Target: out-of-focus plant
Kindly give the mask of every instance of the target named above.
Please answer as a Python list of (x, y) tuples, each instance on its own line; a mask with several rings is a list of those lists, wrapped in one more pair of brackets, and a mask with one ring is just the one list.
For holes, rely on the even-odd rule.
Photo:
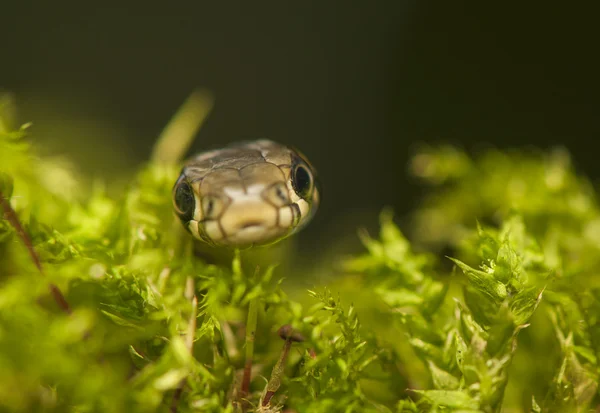
[[(548, 153), (530, 150), (497, 151), (491, 150), (472, 158), (453, 147), (425, 148), (413, 158), (412, 173), (434, 187), (414, 216), (412, 232), (417, 243), (435, 248), (449, 248), (465, 260), (473, 260), (484, 251), (473, 247), (471, 228), (476, 220), (497, 226), (507, 222), (517, 213), (533, 242), (538, 245), (537, 261), (550, 272), (543, 295), (544, 314), (528, 332), (527, 346), (521, 359), (531, 365), (530, 369), (515, 365), (514, 370), (523, 373), (520, 380), (514, 375), (515, 388), (523, 393), (532, 389), (538, 399), (532, 403), (543, 411), (582, 411), (597, 403), (599, 341), (598, 324), (600, 265), (600, 206), (593, 185), (576, 171), (568, 154), (563, 148)], [(548, 377), (550, 364), (555, 378)], [(554, 329), (555, 338), (549, 334)]]
[(381, 240), (364, 237), (368, 253), (348, 263), (348, 268), (365, 274), (376, 292), (400, 321), (415, 352), (427, 367), (431, 378), (430, 389), (414, 389), (420, 397), (417, 404), (404, 400), (398, 406), (400, 411), (411, 410), (427, 411), (439, 408), (466, 411), (497, 411), (501, 406), (519, 331), (526, 327), (541, 298), (543, 289), (550, 272), (544, 265), (543, 258), (518, 217), (508, 220), (499, 231), (479, 229), (477, 238), (470, 247), (479, 259), (479, 268), (472, 267), (458, 260), (452, 259), (465, 275), (463, 300), (453, 302), (447, 299), (444, 305), (449, 283), (435, 280), (429, 256), (412, 252), (409, 244), (387, 214), (383, 214)]

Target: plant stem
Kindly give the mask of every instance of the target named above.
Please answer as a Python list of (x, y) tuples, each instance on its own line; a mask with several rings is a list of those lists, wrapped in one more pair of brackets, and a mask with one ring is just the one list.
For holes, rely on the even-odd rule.
[[(186, 346), (189, 352), (193, 355), (193, 347), (197, 323), (196, 320), (198, 301), (196, 296), (194, 293), (194, 285), (192, 277), (187, 277), (186, 282), (185, 296), (191, 303), (191, 313), (188, 321), (186, 337)], [(185, 384), (185, 379), (183, 379), (175, 391), (173, 397), (171, 408), (171, 412), (177, 412), (179, 403)]]
[(284, 345), (279, 359), (273, 368), (271, 377), (267, 384), (264, 397), (262, 401), (262, 405), (263, 407), (267, 406), (272, 398), (279, 388), (284, 374), (285, 366), (286, 361), (293, 342), (301, 342), (305, 340), (303, 336), (299, 333), (294, 331), (291, 325), (287, 324), (279, 328), (278, 333), (280, 337), (284, 340)]
[(255, 297), (250, 301), (248, 311), (248, 317), (246, 325), (246, 357), (244, 369), (244, 373), (241, 388), (242, 406), (246, 406), (246, 398), (249, 392), (254, 349), (254, 344), (257, 326), (258, 305), (259, 298)]
[(265, 396), (262, 403), (263, 407), (268, 405), (271, 399), (280, 387), (282, 378), (284, 372), (285, 364), (287, 357), (291, 348), (292, 343), (291, 339), (287, 338), (285, 342), (279, 359), (275, 365), (272, 371), (271, 378), (267, 385)]

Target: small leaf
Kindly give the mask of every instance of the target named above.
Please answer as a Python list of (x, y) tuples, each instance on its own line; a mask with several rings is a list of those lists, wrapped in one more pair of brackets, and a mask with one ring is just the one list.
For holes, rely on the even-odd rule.
[(471, 397), (464, 391), (434, 390), (414, 390), (412, 391), (423, 396), (429, 404), (441, 407), (445, 407), (454, 409), (479, 410), (479, 402)]
[(0, 172), (0, 192), (4, 198), (6, 200), (10, 200), (12, 196), (14, 187), (14, 181), (12, 177), (6, 173)]
[(472, 284), (474, 288), (485, 294), (497, 302), (500, 302), (507, 297), (507, 293), (505, 285), (495, 280), (492, 275), (486, 272), (474, 269), (459, 260), (449, 257), (464, 273)]
[(458, 389), (460, 383), (458, 379), (451, 374), (446, 371), (441, 369), (435, 365), (432, 361), (428, 361), (427, 365), (428, 364), (432, 378), (435, 389), (442, 390), (454, 390)]
[(172, 369), (156, 379), (153, 384), (155, 389), (163, 391), (171, 389), (178, 387), (180, 382), (188, 375), (188, 371), (185, 369)]
[(379, 295), (385, 303), (391, 307), (417, 306), (423, 303), (423, 298), (417, 293), (404, 288), (399, 288), (392, 290), (384, 288), (378, 288), (374, 291)]

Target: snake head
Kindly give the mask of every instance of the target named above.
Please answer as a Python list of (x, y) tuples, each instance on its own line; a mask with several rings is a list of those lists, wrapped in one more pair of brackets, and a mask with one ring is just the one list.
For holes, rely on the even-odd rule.
[(235, 248), (243, 248), (273, 244), (293, 234), (305, 226), (312, 218), (317, 209), (320, 199), (320, 188), (315, 169), (299, 151), (265, 140), (242, 143), (222, 149), (202, 153), (187, 162), (173, 188), (173, 202), (175, 211), (186, 229), (197, 239), (211, 245)]

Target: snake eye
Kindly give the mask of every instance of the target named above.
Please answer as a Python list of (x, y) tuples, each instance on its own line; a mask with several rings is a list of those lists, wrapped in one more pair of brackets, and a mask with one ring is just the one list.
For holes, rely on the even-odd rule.
[(192, 188), (186, 181), (182, 179), (177, 185), (174, 194), (174, 203), (176, 211), (182, 221), (188, 221), (192, 220), (194, 214), (195, 204), (195, 199)]
[(298, 164), (293, 171), (292, 176), (292, 182), (294, 189), (298, 195), (303, 198), (309, 198), (312, 190), (313, 184), (313, 178), (311, 173), (303, 164)]

